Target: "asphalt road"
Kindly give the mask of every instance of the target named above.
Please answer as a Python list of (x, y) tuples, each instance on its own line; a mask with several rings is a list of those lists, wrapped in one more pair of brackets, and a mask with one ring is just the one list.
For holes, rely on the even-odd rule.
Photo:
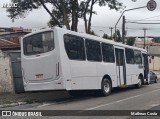
[[(7, 108), (4, 109), (9, 110), (58, 110), (83, 110), (84, 112), (90, 110), (155, 110), (160, 110), (160, 80), (158, 83), (154, 84), (146, 85), (139, 89), (131, 88), (119, 89), (113, 90), (111, 95), (107, 97), (98, 97), (91, 94), (83, 97), (73, 98), (75, 97), (68, 97), (61, 99), (54, 100), (49, 102), (30, 104), (13, 107)], [(116, 119), (130, 118), (130, 119), (134, 118), (141, 119), (148, 119), (152, 118), (156, 119), (160, 118), (160, 117), (156, 116), (152, 117), (143, 116), (132, 116), (134, 117), (128, 116), (110, 116), (112, 117), (107, 117), (107, 118)], [(78, 117), (72, 116), (73, 117), (67, 116), (69, 117), (63, 116), (57, 116), (53, 118), (62, 119), (68, 119), (72, 118), (73, 119), (78, 118), (80, 119), (83, 118), (79, 116)], [(93, 119), (102, 118), (106, 119), (106, 118), (105, 116), (99, 116), (101, 117), (93, 116), (83, 116), (83, 117), (84, 118), (89, 119)], [(43, 118), (47, 118), (49, 119), (54, 117), (49, 116), (51, 117), (33, 117), (39, 119)]]

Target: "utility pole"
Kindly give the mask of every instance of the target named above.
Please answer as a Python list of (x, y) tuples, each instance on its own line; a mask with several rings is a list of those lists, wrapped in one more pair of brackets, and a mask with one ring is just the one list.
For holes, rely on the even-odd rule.
[(147, 28), (143, 28), (142, 30), (144, 31), (144, 48), (145, 50), (145, 46), (146, 44), (145, 45), (146, 37), (146, 32)]
[(113, 38), (112, 33), (113, 27), (109, 27), (109, 28), (111, 31), (111, 39), (112, 41), (112, 36)]
[(125, 16), (123, 16), (122, 29), (122, 43), (125, 44)]
[(138, 9), (146, 8), (148, 6), (141, 6), (143, 7), (139, 7), (130, 9), (124, 10), (118, 20), (115, 25), (115, 37), (114, 41), (116, 41), (117, 37), (117, 32), (116, 34), (117, 30), (117, 26), (121, 18), (125, 12)]

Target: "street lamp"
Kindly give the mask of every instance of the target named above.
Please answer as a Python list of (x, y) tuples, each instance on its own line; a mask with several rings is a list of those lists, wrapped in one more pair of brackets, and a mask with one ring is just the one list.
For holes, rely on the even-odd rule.
[(117, 33), (116, 32), (117, 28), (116, 28), (118, 23), (119, 23), (120, 20), (124, 13), (128, 11), (139, 9), (146, 8), (148, 6), (142, 6), (144, 7), (139, 7), (130, 9), (124, 10), (118, 20), (115, 26), (115, 39), (114, 39), (116, 42), (117, 35), (116, 37)]

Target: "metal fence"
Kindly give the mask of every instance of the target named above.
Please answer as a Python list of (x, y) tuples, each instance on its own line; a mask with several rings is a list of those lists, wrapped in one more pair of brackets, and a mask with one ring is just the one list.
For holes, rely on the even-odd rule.
[(19, 51), (9, 51), (8, 53), (10, 57), (11, 62), (12, 74), (13, 78), (14, 88), (16, 93), (20, 93), (24, 92), (23, 80), (22, 77), (21, 62), (21, 52)]

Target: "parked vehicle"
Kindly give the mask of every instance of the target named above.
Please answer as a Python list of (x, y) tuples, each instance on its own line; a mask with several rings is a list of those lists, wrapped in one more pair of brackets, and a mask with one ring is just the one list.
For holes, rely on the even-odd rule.
[(156, 74), (152, 71), (149, 72), (150, 76), (150, 82), (152, 82), (157, 83), (158, 79)]
[(149, 81), (148, 76), (148, 55), (146, 50), (144, 49), (126, 45), (109, 40), (104, 39), (91, 35), (76, 32), (56, 27), (55, 28), (38, 31), (34, 33), (28, 34), (22, 39), (21, 44), (22, 67), (24, 87), (25, 91), (33, 91), (56, 90), (67, 90), (72, 96), (77, 95), (77, 93), (86, 90), (96, 90), (104, 96), (107, 96), (111, 93), (111, 89), (115, 87), (121, 87), (133, 85), (139, 88), (144, 84)]

